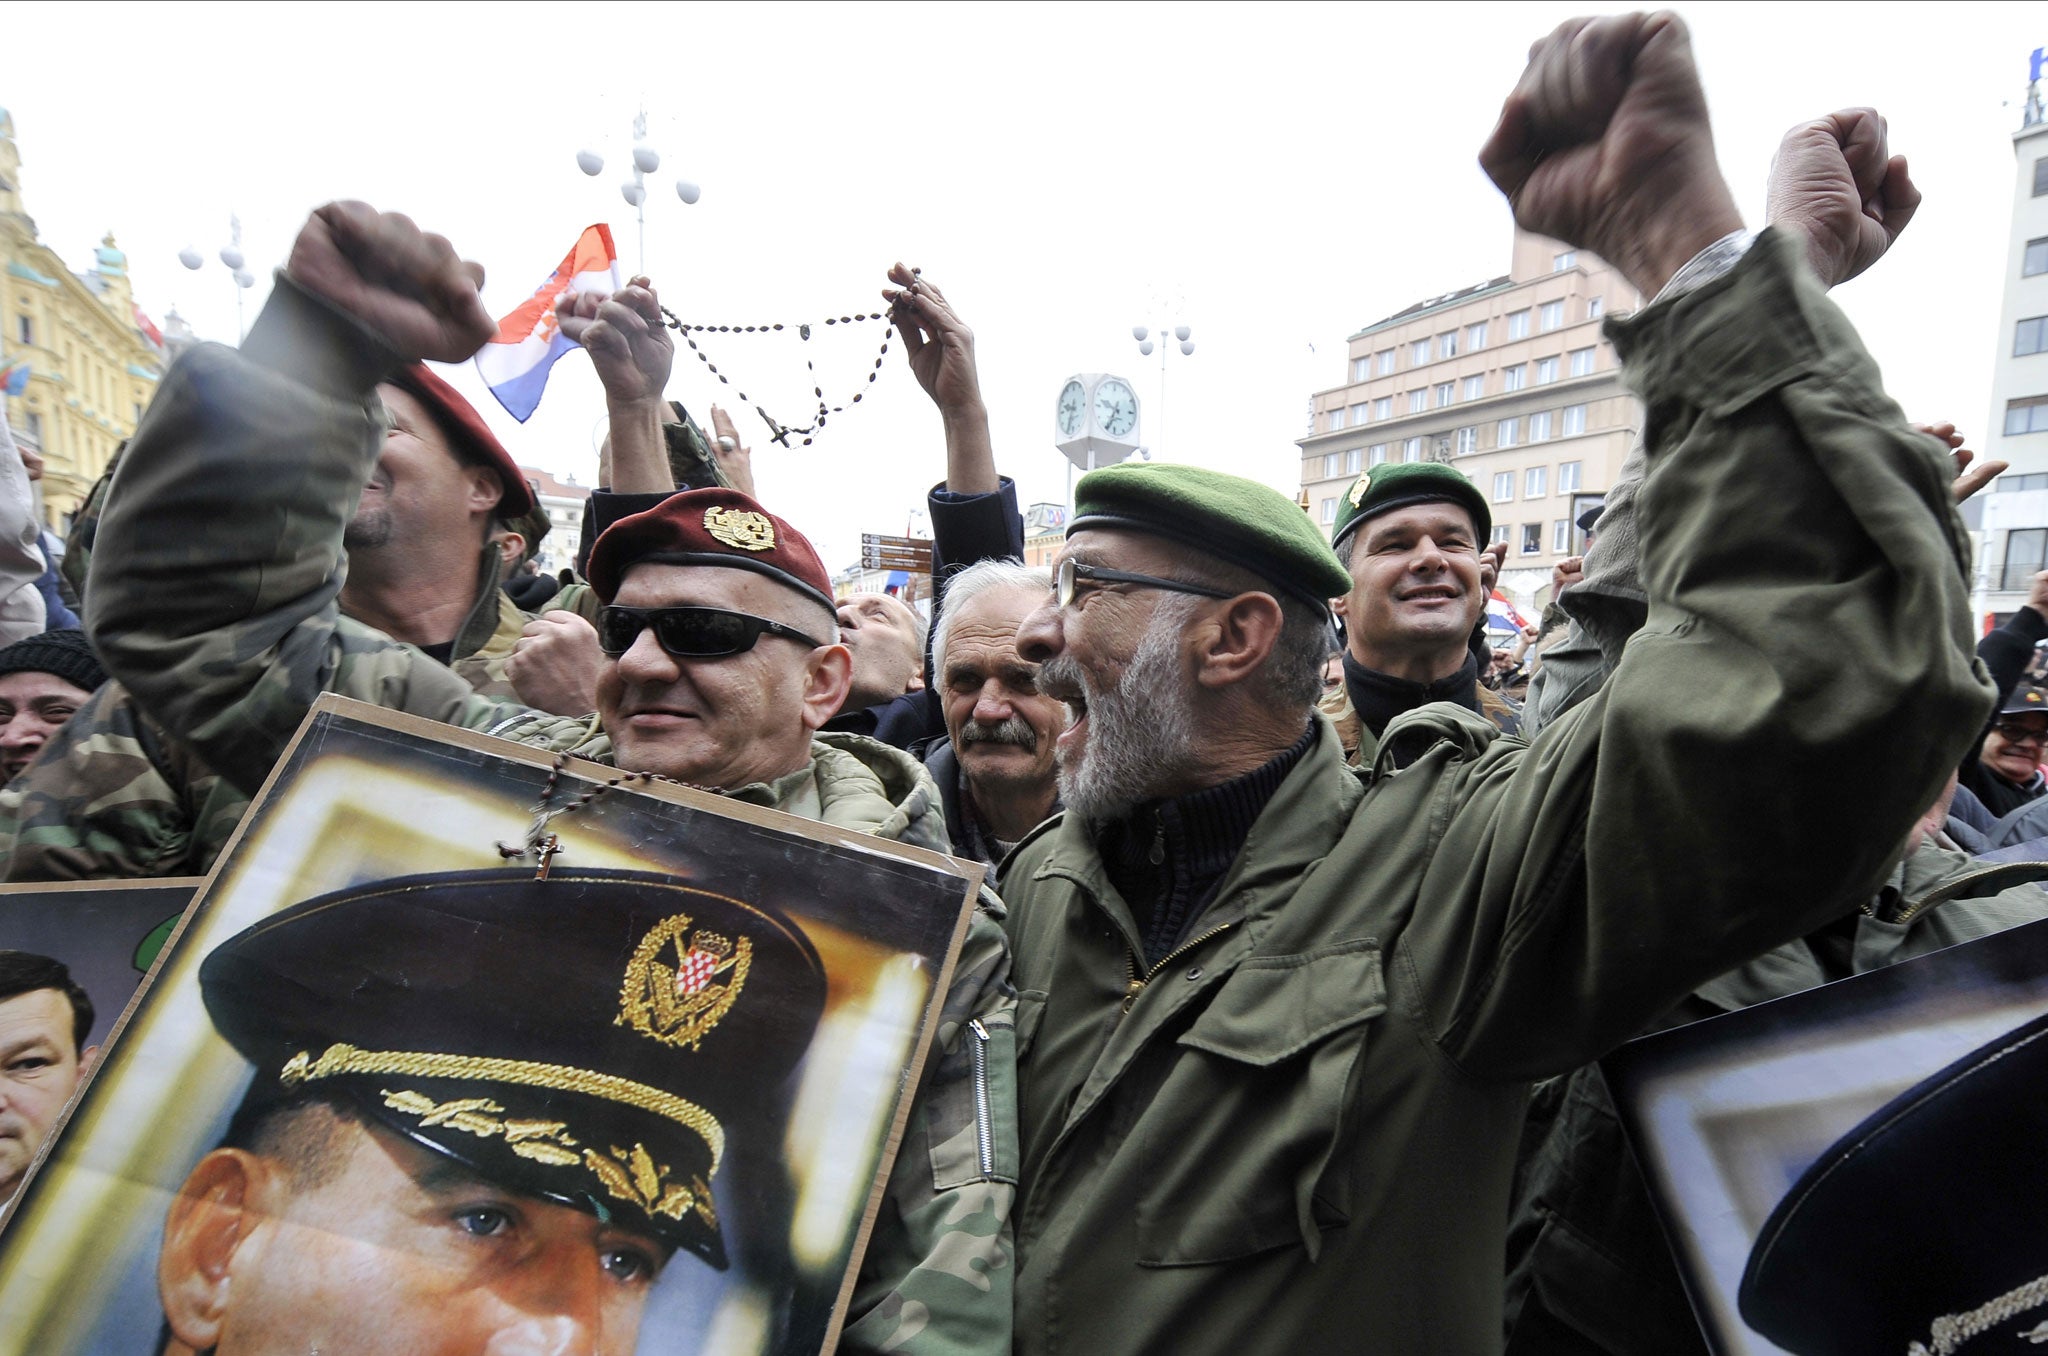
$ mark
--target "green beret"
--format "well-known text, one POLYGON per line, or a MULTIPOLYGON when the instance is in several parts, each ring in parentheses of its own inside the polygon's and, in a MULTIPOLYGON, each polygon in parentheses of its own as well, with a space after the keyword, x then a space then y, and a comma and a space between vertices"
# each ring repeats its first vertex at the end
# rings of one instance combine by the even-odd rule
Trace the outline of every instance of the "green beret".
POLYGON ((1075 512, 1067 533, 1098 527, 1123 528, 1159 535, 1196 548, 1254 574, 1299 599, 1326 611, 1329 599, 1349 593, 1351 578, 1298 504, 1268 486, 1234 475, 1189 465, 1127 462, 1088 473, 1075 488, 1075 512))
POLYGON ((1364 521, 1392 511, 1424 503, 1447 502, 1466 508, 1472 516, 1480 545, 1491 537, 1492 521, 1488 504, 1470 478, 1462 472, 1444 463, 1421 462, 1387 464, 1372 468, 1359 478, 1343 497, 1331 537, 1333 547, 1364 521))

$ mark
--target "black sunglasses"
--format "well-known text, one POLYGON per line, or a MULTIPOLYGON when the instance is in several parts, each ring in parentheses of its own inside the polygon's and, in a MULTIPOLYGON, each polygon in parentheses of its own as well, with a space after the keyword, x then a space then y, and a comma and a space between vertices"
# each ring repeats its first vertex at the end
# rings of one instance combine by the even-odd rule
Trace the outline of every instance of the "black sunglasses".
POLYGON ((597 627, 603 652, 616 658, 631 648, 644 628, 652 627, 658 644, 669 655, 677 658, 696 659, 724 657, 751 650, 764 633, 793 640, 809 648, 819 648, 827 643, 783 624, 748 614, 716 608, 692 606, 649 608, 609 606, 602 610, 597 627))

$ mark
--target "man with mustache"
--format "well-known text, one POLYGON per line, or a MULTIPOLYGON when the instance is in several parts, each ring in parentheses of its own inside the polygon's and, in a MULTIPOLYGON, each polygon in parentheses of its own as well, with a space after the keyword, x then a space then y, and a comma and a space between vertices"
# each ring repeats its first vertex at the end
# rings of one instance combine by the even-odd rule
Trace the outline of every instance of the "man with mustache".
POLYGON ((1059 808, 1053 743, 1066 724, 1064 706, 1037 689, 1036 667, 1016 653, 1018 624, 1041 605, 1052 585, 1048 574, 1013 561, 997 560, 978 563, 951 579, 933 649, 947 734, 927 751, 924 762, 940 789, 955 853, 995 865, 1027 833, 1059 808))
MULTIPOLYGON (((1124 465, 1082 479, 1051 602, 1022 624, 1017 648, 1074 716, 1058 746, 1065 811, 1020 844, 1003 865, 1020 1001, 1022 1174, 1017 1219, 1017 1352, 1265 1356, 1497 1353, 1510 1185, 1530 1081, 1593 1060, 1713 975, 1853 911, 1886 879, 1902 841, 1976 735, 1992 695, 1971 654, 1968 547, 1938 447, 1908 426, 1790 234, 1746 232, 1719 167, 1684 24, 1664 13, 1570 20, 1538 43, 1480 159, 1525 228, 1611 260, 1653 304, 1607 328, 1649 413, 1640 533, 1650 617, 1599 692, 1527 744, 1448 702, 1393 717, 1368 768, 1348 768, 1332 727, 1314 717, 1327 600, 1354 582, 1296 505, 1268 487, 1192 466, 1124 465), (1882 666, 1842 665, 1843 651, 1886 655, 1882 666)), ((1855 203, 1857 249, 1881 251, 1904 175, 1857 176, 1838 155, 1831 184, 1855 203)))

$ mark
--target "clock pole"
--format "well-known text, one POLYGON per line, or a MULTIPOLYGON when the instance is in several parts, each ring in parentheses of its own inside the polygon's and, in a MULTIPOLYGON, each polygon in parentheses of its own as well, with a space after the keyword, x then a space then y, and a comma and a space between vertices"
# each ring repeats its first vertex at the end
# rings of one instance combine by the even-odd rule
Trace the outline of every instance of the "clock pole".
MULTIPOLYGON (((1183 324, 1170 328, 1162 325, 1158 329, 1156 343, 1161 361, 1160 393, 1158 431, 1155 443, 1157 451, 1163 455, 1166 449, 1167 355, 1171 346, 1176 342, 1181 355, 1191 356, 1195 350, 1190 326, 1183 324)), ((1132 333, 1141 355, 1148 356, 1154 351, 1155 343, 1147 326, 1133 326, 1132 333)))

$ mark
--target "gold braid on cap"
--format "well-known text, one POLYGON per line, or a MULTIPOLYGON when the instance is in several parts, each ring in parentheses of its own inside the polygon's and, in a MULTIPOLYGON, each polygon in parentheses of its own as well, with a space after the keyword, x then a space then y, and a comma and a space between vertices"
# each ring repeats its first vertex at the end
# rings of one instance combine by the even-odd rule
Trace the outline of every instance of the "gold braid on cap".
MULTIPOLYGON (((1952 1356, 1968 1340, 2007 1320, 2048 1303, 2048 1275, 2036 1279, 1965 1314, 1936 1318, 1931 1325, 1931 1345, 1915 1341, 1907 1348, 1907 1356, 1952 1356)), ((2048 1343, 2048 1322, 2020 1335, 2036 1346, 2048 1343)))
POLYGON ((684 1098, 623 1077, 567 1066, 489 1057, 417 1052, 367 1051, 341 1042, 329 1046, 315 1061, 304 1050, 289 1059, 278 1078, 287 1088, 332 1077, 355 1075, 381 1075, 496 1083, 575 1093, 617 1103, 672 1120, 699 1135, 710 1150, 708 1176, 715 1175, 725 1150, 725 1135, 721 1125, 708 1111, 684 1098))

